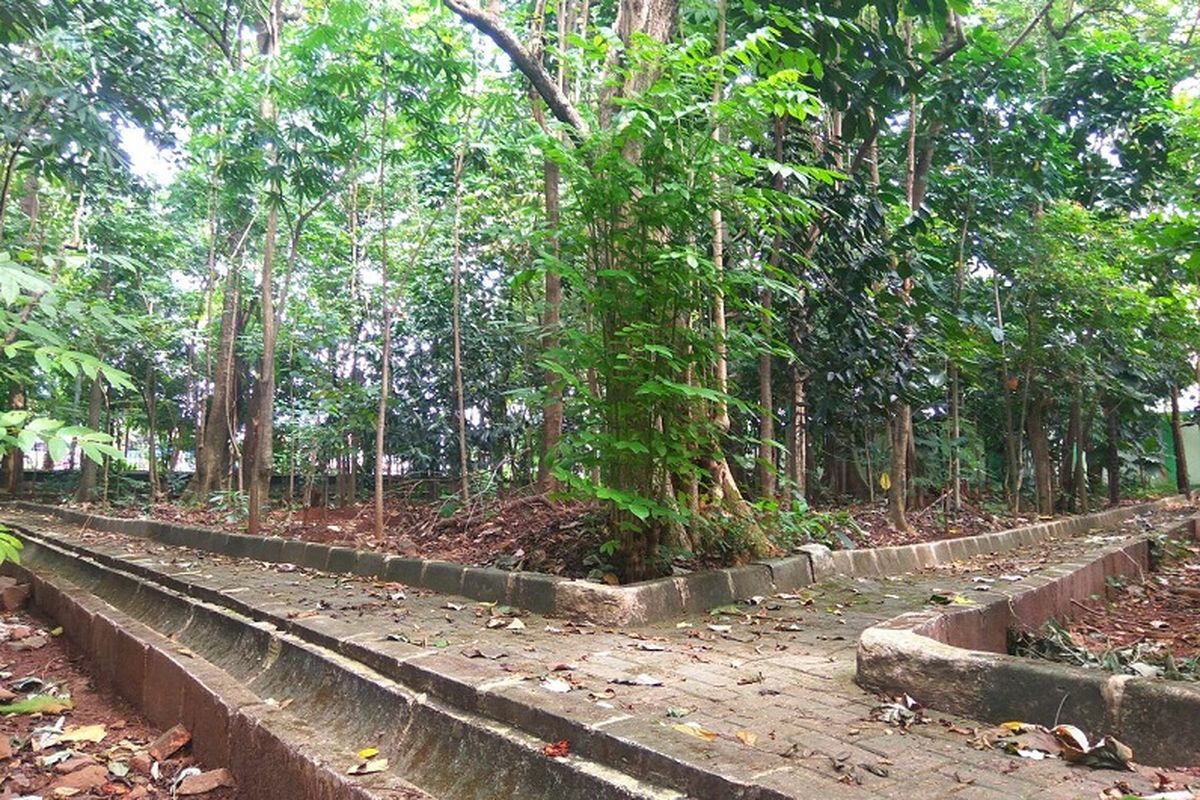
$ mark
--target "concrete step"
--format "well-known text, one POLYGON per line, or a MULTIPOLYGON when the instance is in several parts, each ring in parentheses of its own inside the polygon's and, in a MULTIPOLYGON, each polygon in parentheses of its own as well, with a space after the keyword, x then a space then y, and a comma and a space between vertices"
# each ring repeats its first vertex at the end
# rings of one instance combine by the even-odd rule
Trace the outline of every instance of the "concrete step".
POLYGON ((93 658, 99 684, 132 702, 157 726, 183 724, 193 732, 197 757, 212 766, 229 765, 246 797, 260 799, 490 800, 509 797, 602 800, 669 800, 685 796, 575 755, 565 759, 549 758, 541 752, 545 742, 519 730, 412 689, 355 660, 223 605, 192 597, 140 569, 63 546, 31 531, 20 531, 26 543, 21 567, 34 585, 34 605, 60 623, 73 644, 93 658), (387 771, 361 776, 347 775, 360 749, 374 746, 389 763, 387 771))

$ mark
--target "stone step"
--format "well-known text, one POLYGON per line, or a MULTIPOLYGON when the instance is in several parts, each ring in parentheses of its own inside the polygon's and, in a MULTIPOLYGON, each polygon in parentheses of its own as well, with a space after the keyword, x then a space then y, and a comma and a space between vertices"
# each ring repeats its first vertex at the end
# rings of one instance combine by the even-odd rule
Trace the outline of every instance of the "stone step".
POLYGON ((578 756, 552 758, 543 753, 545 742, 513 727, 464 710, 399 683, 353 659, 227 607, 188 596, 146 574, 66 548, 28 531, 20 532, 26 543, 21 568, 33 585, 35 606, 61 624, 74 645, 91 657, 99 686, 123 696, 160 727, 182 724, 193 733, 197 758, 212 766, 229 766, 245 796, 260 799, 415 800, 491 800, 499 797, 604 800, 669 800, 685 796, 578 756), (349 776, 364 748, 376 748, 389 765, 383 772, 349 776))

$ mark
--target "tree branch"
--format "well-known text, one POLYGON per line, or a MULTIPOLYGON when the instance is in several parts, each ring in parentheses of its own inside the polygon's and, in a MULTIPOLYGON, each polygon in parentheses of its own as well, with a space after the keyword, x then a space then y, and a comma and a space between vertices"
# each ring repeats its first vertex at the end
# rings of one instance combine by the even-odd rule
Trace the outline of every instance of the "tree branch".
POLYGON ((1002 61, 1008 58, 1030 34, 1041 20, 1052 8, 1054 0, 1048 0, 1044 5, 1010 44, 1001 58, 1002 61))
POLYGON ((555 118, 568 125, 580 136, 587 136, 590 132, 589 125, 559 87, 557 83, 541 64, 495 14, 472 5, 468 0, 443 0, 447 8, 488 37, 510 57, 516 67, 528 78, 555 118))
POLYGON ((946 44, 930 60, 917 71, 913 78, 913 84, 917 83, 935 67, 949 59, 968 43, 962 25, 962 20, 956 13, 952 13, 949 28, 946 32, 945 39, 946 44))

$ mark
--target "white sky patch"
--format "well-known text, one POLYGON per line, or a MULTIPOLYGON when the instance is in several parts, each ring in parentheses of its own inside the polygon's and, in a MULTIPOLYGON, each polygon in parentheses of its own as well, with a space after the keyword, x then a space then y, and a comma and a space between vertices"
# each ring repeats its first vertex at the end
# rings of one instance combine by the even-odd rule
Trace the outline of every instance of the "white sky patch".
POLYGON ((163 187, 173 181, 179 170, 178 166, 167 154, 148 139, 140 127, 126 123, 121 123, 118 128, 121 147, 130 158, 131 168, 135 175, 163 187))

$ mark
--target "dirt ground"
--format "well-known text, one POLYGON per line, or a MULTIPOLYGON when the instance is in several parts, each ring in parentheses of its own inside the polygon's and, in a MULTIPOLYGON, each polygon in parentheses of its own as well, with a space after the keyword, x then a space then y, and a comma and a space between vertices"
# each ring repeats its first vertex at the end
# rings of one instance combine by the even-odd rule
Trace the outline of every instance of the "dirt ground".
POLYGON ((1110 602, 1098 599, 1086 605, 1068 627, 1074 642, 1096 654, 1143 645, 1148 655, 1165 656, 1168 652, 1176 661, 1200 657, 1200 544, 1191 544, 1146 576, 1145 580, 1110 586, 1110 602))
MULTIPOLYGON (((158 762, 147 751, 160 734, 123 701, 96 691, 85 660, 71 654, 58 628, 24 611, 0 614, 0 707, 32 702, 43 704, 43 713, 5 713, 0 716, 0 800, 23 797, 58 798, 159 798, 184 797, 182 780, 201 768, 190 757, 190 745, 158 762)), ((192 796, 202 800, 239 800, 235 788, 221 788, 192 796)))

